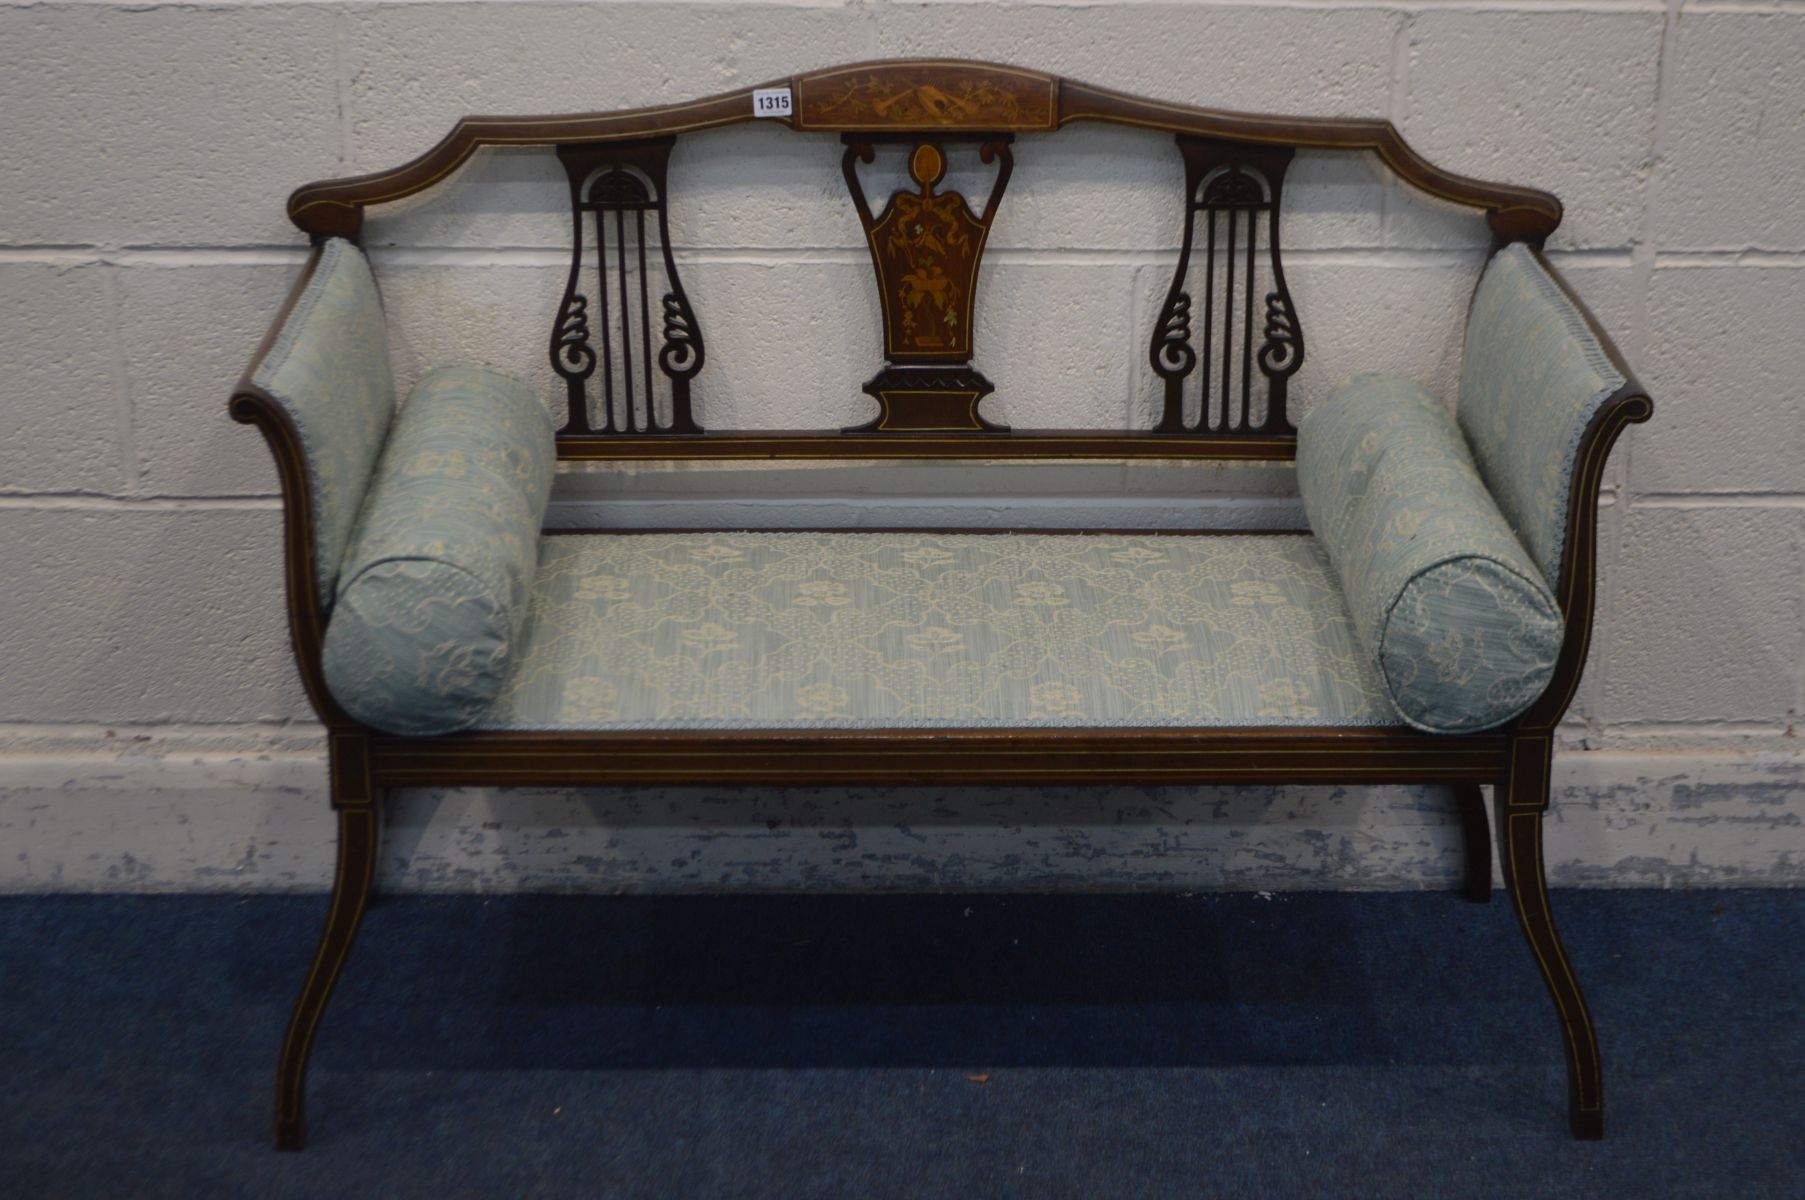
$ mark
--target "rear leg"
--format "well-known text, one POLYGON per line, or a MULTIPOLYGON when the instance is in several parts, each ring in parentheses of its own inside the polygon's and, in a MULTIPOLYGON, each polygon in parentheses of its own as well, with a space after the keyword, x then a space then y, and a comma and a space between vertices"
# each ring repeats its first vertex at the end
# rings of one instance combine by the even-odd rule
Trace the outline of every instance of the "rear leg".
POLYGON ((1480 785, 1469 783, 1455 784, 1455 796, 1461 825, 1464 859, 1463 897, 1473 903, 1488 903, 1492 895, 1492 843, 1483 794, 1480 785))

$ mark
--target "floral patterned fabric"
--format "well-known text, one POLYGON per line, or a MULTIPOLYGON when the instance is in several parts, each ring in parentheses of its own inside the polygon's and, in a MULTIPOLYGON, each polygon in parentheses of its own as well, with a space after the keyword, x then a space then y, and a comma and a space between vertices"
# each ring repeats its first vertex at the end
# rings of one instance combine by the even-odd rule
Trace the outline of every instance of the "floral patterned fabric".
POLYGON ((1522 713, 1548 686, 1564 634, 1563 618, 1545 581, 1488 492, 1455 421, 1435 397, 1409 380, 1365 375, 1349 382, 1304 417, 1298 436, 1298 476, 1307 514, 1344 586, 1352 618, 1400 715, 1414 727, 1433 732, 1468 732, 1495 727, 1522 713))
POLYGON ((342 239, 324 242, 315 271, 251 380, 282 405, 299 434, 311 494, 319 603, 328 610, 334 597, 340 564, 393 414, 395 393, 381 303, 369 265, 358 247, 342 239))
POLYGON ((521 652, 481 729, 582 729, 1309 725, 1384 726, 1399 723, 1350 620, 1335 575, 1317 541, 1307 536, 1134 536, 747 532, 743 533, 553 535, 544 539, 521 652))
POLYGON ((527 610, 555 463, 553 423, 529 384, 483 368, 458 365, 439 369, 420 382, 394 423, 344 561, 336 605, 325 635, 323 667, 333 697, 357 719, 383 731, 405 734, 445 733, 470 726, 488 709, 505 677, 527 610))
POLYGON ((1527 246, 1515 243, 1500 250, 1489 263, 1476 292, 1468 320, 1457 417, 1492 496, 1547 579, 1559 580, 1569 511, 1570 488, 1582 434, 1605 400, 1625 383, 1580 312, 1527 246))

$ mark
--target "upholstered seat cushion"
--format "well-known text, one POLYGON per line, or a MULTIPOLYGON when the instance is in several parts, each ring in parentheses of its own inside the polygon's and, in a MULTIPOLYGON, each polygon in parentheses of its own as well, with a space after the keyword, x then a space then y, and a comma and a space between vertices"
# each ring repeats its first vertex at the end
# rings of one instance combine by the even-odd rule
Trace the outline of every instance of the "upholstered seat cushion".
POLYGON ((550 535, 544 539, 522 642, 499 696, 478 728, 614 730, 877 727, 1217 726, 1226 725, 1388 726, 1400 723, 1353 628, 1334 571, 1310 535, 1089 535, 745 532, 550 535))
POLYGON ((1544 691, 1552 676, 1564 634, 1564 623, 1551 589, 1488 491, 1456 422, 1436 397, 1407 379, 1374 375, 1354 379, 1309 413, 1299 430, 1298 476, 1307 514, 1342 581, 1355 626, 1377 665, 1391 699, 1407 723, 1430 732, 1470 732, 1495 727, 1519 715, 1544 691))
POLYGON ((322 668, 336 701, 358 720, 387 732, 432 735, 469 727, 488 709, 505 677, 527 610, 555 462, 553 423, 529 384, 485 368, 462 365, 439 368, 421 380, 394 421, 339 573, 338 597, 325 636, 322 668))

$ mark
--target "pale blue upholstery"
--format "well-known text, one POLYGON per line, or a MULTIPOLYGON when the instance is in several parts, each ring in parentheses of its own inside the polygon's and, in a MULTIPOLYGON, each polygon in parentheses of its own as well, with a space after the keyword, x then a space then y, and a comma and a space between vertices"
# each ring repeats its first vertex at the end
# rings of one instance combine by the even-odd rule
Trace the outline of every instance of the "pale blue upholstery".
POLYGON ((1299 485, 1312 528, 1338 571, 1353 620, 1400 715, 1412 726, 1432 732, 1469 732, 1498 726, 1519 714, 1542 693, 1551 676, 1564 631, 1561 613, 1546 582, 1488 493, 1455 421, 1435 397, 1409 380, 1365 375, 1343 386, 1308 414, 1300 426, 1297 457, 1299 485))
POLYGON ((1158 726, 1394 726, 1400 723, 1354 630, 1327 557, 1309 536, 1129 536, 747 532, 552 536, 544 540, 522 652, 480 728, 632 730, 744 728, 1158 726))
POLYGON ((251 379, 282 406, 299 434, 312 503, 318 597, 321 607, 331 607, 341 561, 394 410, 394 387, 381 304, 369 265, 358 247, 342 239, 324 242, 317 267, 251 379))
POLYGON ((441 734, 470 726, 487 710, 502 682, 527 609, 555 461, 553 422, 529 384, 484 368, 458 365, 439 369, 420 382, 396 419, 344 560, 336 603, 325 637, 323 667, 332 696, 354 717, 383 731, 405 734, 441 734))
POLYGON ((1476 292, 1468 319, 1457 415, 1489 491, 1547 580, 1558 581, 1565 542, 1571 485, 1581 436, 1605 400, 1626 383, 1580 312, 1527 246, 1514 244, 1499 251, 1489 263, 1476 292))

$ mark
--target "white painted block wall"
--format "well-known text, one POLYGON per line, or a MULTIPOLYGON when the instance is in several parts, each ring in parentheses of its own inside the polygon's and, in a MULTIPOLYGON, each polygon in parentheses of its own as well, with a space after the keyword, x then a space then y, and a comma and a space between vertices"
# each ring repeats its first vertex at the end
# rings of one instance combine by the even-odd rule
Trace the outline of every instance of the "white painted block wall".
MULTIPOLYGON (((319 888, 329 876, 322 750, 285 641, 274 474, 258 435, 226 420, 225 399, 304 257, 282 201, 299 182, 388 166, 422 151, 466 112, 582 111, 678 100, 846 60, 924 54, 997 58, 1164 98, 1238 109, 1388 117, 1441 166, 1554 190, 1569 206, 1552 254, 1621 343, 1657 399, 1657 415, 1618 451, 1604 497, 1600 636, 1559 757, 1550 867, 1557 880, 1593 884, 1796 883, 1805 880, 1805 755, 1796 750, 1805 658, 1805 9, 1757 0, 1287 0, 1210 3, 702 2, 0 3, 0 564, 0 889, 319 888)), ((1455 831, 1438 790, 1124 788, 423 792, 402 798, 384 853, 385 882, 411 888, 1442 886, 1457 868, 1455 831)), ((674 235, 711 350, 698 393, 707 424, 841 426, 863 413, 857 386, 876 364, 876 303, 831 139, 756 126, 686 138, 674 156, 674 235)), ((1021 142, 982 284, 979 365, 1001 385, 993 411, 1021 426, 1143 422, 1156 394, 1143 346, 1177 244, 1177 155, 1157 135, 1083 128, 1021 142)), ((618 468, 562 482, 558 522, 817 524, 1283 524, 1301 520, 1288 470, 1195 465, 618 468)), ((1287 270, 1311 342, 1295 391, 1306 404, 1356 370, 1400 370, 1447 391, 1457 370, 1461 313, 1487 238, 1479 220, 1399 187, 1366 155, 1305 154, 1287 183, 1287 270)), ((564 262, 563 184, 549 155, 508 151, 479 158, 452 185, 371 222, 403 386, 444 356, 479 356, 555 390, 542 352, 564 262)))

